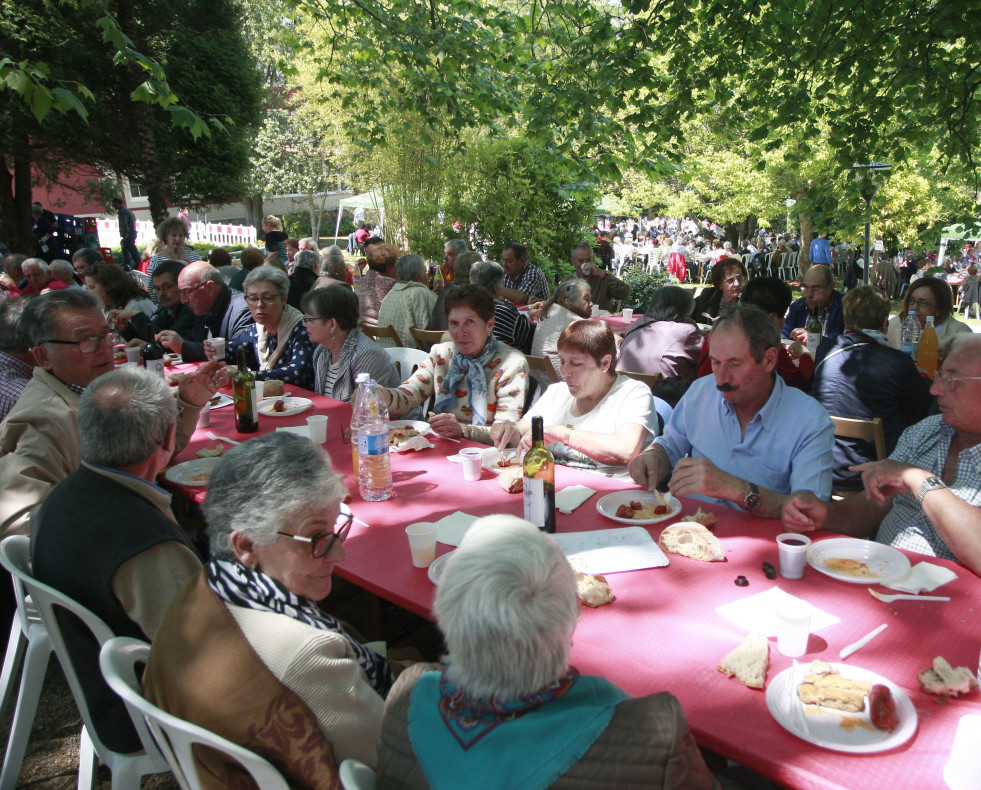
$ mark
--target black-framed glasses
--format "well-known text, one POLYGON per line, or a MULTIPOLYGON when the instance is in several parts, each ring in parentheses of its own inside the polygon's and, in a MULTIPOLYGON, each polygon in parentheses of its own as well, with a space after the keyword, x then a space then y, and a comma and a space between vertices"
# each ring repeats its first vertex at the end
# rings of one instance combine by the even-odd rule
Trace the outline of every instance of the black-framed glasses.
POLYGON ((67 345, 73 345, 78 347, 79 352, 86 354, 95 353, 104 341, 107 348, 112 348, 115 342, 115 334, 111 331, 107 331, 102 334, 87 336, 77 340, 46 339, 40 342, 45 343, 67 345))
POLYGON ((272 305, 281 300, 284 297, 280 295, 265 294, 260 295, 247 295, 245 298, 247 303, 251 306, 256 306, 261 302, 263 305, 268 306, 272 305))
POLYGON ((317 534, 309 537, 301 536, 278 530, 277 535, 288 537, 296 541, 310 544, 311 554, 314 558, 323 558, 330 552, 336 542, 344 542, 350 530, 354 520, 353 513, 342 511, 335 521, 333 533, 317 534))
POLYGON ((305 316, 300 320, 305 326, 316 321, 324 321, 329 320, 318 316, 305 316))
POLYGON ((957 381, 972 380, 981 380, 981 377, 963 376, 958 376, 947 373, 941 373, 938 377, 947 391, 954 391, 957 381))
POLYGON ((922 308, 926 309, 934 306, 935 302, 931 300, 909 299, 908 304, 909 308, 913 309, 917 309, 922 308))

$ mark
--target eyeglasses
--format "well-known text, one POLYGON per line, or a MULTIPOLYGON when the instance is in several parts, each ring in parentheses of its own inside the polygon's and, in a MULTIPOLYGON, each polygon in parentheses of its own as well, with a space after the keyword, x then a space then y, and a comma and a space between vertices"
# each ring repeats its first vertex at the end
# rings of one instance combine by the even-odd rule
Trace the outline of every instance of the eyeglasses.
POLYGON ((301 319, 301 323, 305 325, 312 323, 316 321, 326 321, 327 319, 317 316, 305 316, 301 319))
POLYGON ((354 520, 353 514, 349 512, 341 512, 335 521, 333 533, 327 534, 316 534, 310 537, 301 536, 281 531, 276 534, 291 538, 296 541, 310 544, 312 558, 323 558, 330 552, 336 542, 344 542, 350 530, 354 520))
POLYGON ((926 309, 934 306, 935 302, 931 300, 926 300, 910 299, 908 303, 909 308, 916 309, 922 308, 926 309))
POLYGON ((818 291, 826 289, 832 286, 829 285, 803 285, 801 291, 818 291))
POLYGON ((181 296, 189 296, 192 292, 205 286, 209 281, 205 280, 193 286, 186 288, 179 289, 181 296))
POLYGON ((260 296, 251 295, 245 297, 247 303, 251 306, 256 306, 261 302, 264 306, 269 306, 281 300, 283 297, 279 295, 263 294, 260 296))
POLYGON ((956 382, 968 380, 981 380, 981 377, 959 376, 955 376, 948 373, 942 373, 937 377, 943 384, 947 391, 954 391, 956 382))
POLYGON ((41 341, 43 343, 77 346, 80 353, 89 354, 96 352, 104 341, 108 349, 113 347, 115 340, 115 334, 108 330, 104 334, 94 335, 84 337, 79 340, 71 340, 49 339, 41 341))

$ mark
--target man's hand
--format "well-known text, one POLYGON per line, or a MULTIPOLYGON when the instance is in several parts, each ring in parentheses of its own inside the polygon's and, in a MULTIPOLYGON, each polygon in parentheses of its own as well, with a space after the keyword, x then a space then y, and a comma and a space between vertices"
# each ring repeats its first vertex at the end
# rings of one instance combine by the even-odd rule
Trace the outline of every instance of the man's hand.
POLYGON ((529 320, 536 323, 540 318, 545 305, 545 301, 539 301, 529 305, 528 316, 529 320))
POLYGON ((442 437, 459 438, 463 436, 463 427, 454 414, 448 413, 437 414, 430 412, 428 420, 433 431, 442 437))
POLYGON ((668 461, 665 451, 656 446, 642 453, 631 460, 628 466, 628 470, 631 477, 637 484, 649 491, 654 491, 658 483, 664 478, 668 470, 668 461))
POLYGON ((225 380, 225 364, 217 361, 210 361, 201 366, 198 370, 184 377, 179 385, 179 396, 185 403, 198 407, 205 406, 225 380))
POLYGON ((916 493, 924 480, 932 475, 929 471, 907 464, 887 459, 882 461, 868 462, 851 467, 851 471, 861 472, 867 499, 880 506, 885 504, 888 497, 904 493, 916 493))
POLYGON ((669 486, 670 492, 677 497, 697 494, 735 502, 741 505, 749 487, 742 479, 724 472, 705 458, 681 458, 674 468, 669 486))
POLYGON ((806 328, 799 327, 791 330, 790 335, 790 339, 802 342, 806 342, 807 337, 807 333, 806 328))
POLYGON ((163 330, 155 335, 155 340, 162 345, 175 353, 181 353, 183 344, 183 339, 181 335, 175 331, 171 330, 163 330))
POLYGON ((111 310, 108 322, 118 330, 123 330, 130 320, 138 311, 134 310, 111 310))
POLYGON ((827 518, 829 511, 828 504, 822 501, 810 491, 792 493, 785 501, 781 517, 784 525, 791 532, 810 532, 821 528, 827 518))

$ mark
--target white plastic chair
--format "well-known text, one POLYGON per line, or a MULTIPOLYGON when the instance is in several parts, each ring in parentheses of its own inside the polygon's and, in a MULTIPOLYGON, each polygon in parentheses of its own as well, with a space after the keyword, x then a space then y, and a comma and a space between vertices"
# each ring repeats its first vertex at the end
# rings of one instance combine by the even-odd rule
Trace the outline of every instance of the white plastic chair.
POLYGON ((386 347, 385 350, 394 363, 399 373, 400 381, 405 381, 428 357, 427 353, 417 348, 399 347, 386 347))
POLYGON ((344 790, 375 790, 377 777, 374 771, 367 765, 357 760, 349 758, 342 761, 340 768, 340 781, 344 790))
POLYGON ((16 611, 12 623, 0 681, 0 711, 4 710, 14 689, 13 682, 19 667, 23 666, 17 698, 0 779, 0 790, 12 790, 16 787, 45 676, 52 647, 47 631, 30 597, 26 594, 22 583, 17 576, 11 575, 16 602, 16 611))
POLYGON ((279 771, 264 758, 206 729, 169 714, 145 699, 136 672, 136 665, 146 663, 151 647, 141 640, 125 637, 115 637, 104 644, 99 657, 102 674, 109 686, 122 698, 133 719, 147 725, 157 746, 168 762, 180 786, 186 790, 198 790, 202 785, 192 750, 195 745, 201 745, 221 752, 241 765, 262 790, 289 790, 289 785, 279 771))
POLYGON ((26 536, 10 536, 0 543, 0 563, 20 582, 35 604, 66 678, 83 721, 79 759, 78 786, 81 790, 91 790, 95 785, 95 776, 98 765, 97 756, 112 772, 112 790, 139 789, 141 776, 170 770, 142 721, 134 721, 135 728, 146 750, 128 754, 112 751, 102 743, 96 732, 83 690, 64 641, 56 615, 56 609, 65 610, 82 621, 101 646, 115 635, 102 620, 72 599, 49 586, 35 580, 30 569, 29 540, 26 536))
POLYGON ((136 282, 140 285, 143 290, 148 291, 151 284, 151 280, 150 276, 143 272, 136 270, 131 270, 130 274, 131 274, 136 282))

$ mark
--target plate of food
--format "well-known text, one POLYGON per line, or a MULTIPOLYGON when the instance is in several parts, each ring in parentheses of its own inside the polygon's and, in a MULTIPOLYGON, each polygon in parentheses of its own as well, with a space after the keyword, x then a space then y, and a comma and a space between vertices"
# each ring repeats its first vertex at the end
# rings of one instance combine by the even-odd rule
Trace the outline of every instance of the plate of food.
POLYGON ((258 408, 259 413, 267 416, 280 417, 286 417, 295 415, 303 412, 313 406, 313 401, 309 399, 300 397, 268 397, 260 401, 258 408))
POLYGON ((632 490, 608 494, 597 501, 596 506, 599 513, 617 522, 634 525, 658 523, 674 517, 682 510, 682 503, 669 493, 639 491, 632 490))
POLYGON ((428 569, 428 577, 433 584, 438 586, 443 572, 445 568, 445 562, 452 553, 451 551, 450 553, 439 556, 431 563, 428 569))
POLYGON ((389 420, 389 443, 390 447, 396 447, 409 440, 417 436, 429 433, 431 429, 429 423, 424 421, 412 420, 389 420))
POLYGON ((214 409, 223 407, 233 403, 233 399, 229 396, 222 393, 215 393, 209 401, 209 408, 214 409))
POLYGON ((906 743, 916 733, 918 718, 914 705, 902 689, 874 672, 850 665, 813 662, 784 670, 771 680, 766 689, 766 701, 770 713, 782 727, 796 736, 817 746, 831 750, 852 753, 870 753, 886 751, 906 743), (806 722, 806 729, 801 723, 801 714, 806 722))
POLYGON ((199 458, 178 464, 168 469, 164 475, 167 480, 178 485, 195 486, 207 486, 215 466, 221 459, 217 457, 210 457, 206 458, 199 458))
POLYGON ((507 469, 521 468, 523 457, 519 450, 513 448, 505 450, 502 459, 502 453, 496 449, 491 448, 483 453, 482 460, 482 467, 496 474, 500 474, 507 469))
POLYGON ((863 584, 884 583, 899 578, 910 570, 910 562, 903 553, 892 547, 871 541, 854 538, 834 538, 813 543, 807 550, 807 562, 817 570, 833 578, 847 582, 863 584))

